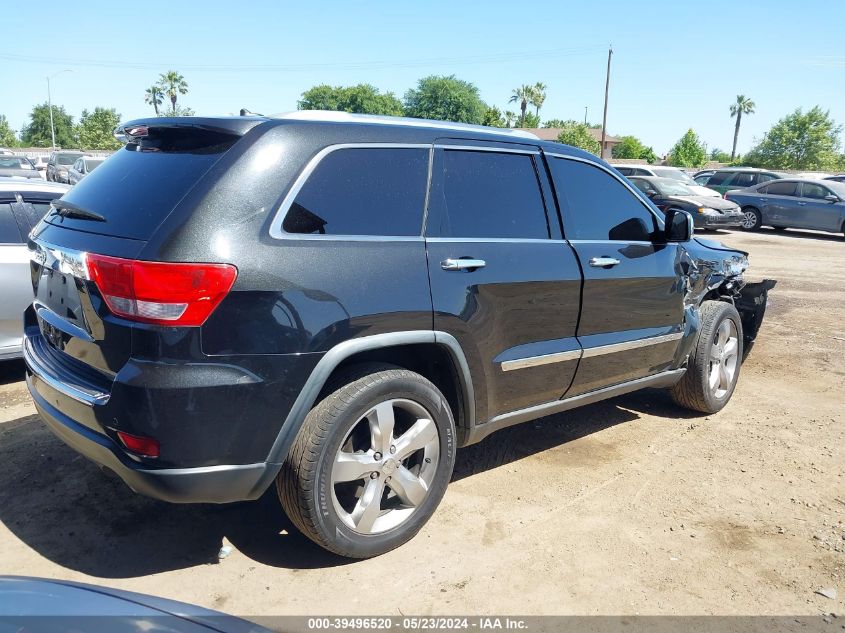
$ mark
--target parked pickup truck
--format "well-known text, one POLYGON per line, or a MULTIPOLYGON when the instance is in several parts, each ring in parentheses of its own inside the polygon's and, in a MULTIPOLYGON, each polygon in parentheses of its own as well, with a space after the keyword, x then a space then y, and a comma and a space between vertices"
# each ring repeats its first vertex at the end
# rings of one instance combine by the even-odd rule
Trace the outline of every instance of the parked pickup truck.
POLYGON ((620 174, 591 154, 516 131, 419 120, 299 111, 278 117, 154 118, 127 122, 118 131, 127 144, 58 201, 30 235, 34 303, 26 310, 24 348, 29 389, 43 420, 66 444, 117 474, 137 492, 174 502, 228 502, 258 498, 272 485, 297 528, 321 546, 347 557, 369 557, 408 541, 435 512, 452 474, 456 451, 502 428, 647 387, 667 388, 680 406, 707 414, 721 410, 732 396, 744 357, 760 328, 772 282, 746 283, 747 253, 693 237, 693 219, 683 211, 660 212, 620 174))

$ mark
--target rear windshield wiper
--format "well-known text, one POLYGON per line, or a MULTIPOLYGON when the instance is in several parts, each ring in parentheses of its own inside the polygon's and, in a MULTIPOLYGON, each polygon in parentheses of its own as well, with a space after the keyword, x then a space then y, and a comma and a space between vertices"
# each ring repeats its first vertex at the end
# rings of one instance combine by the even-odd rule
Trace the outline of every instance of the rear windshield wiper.
POLYGON ((68 201, 62 200, 53 200, 50 205, 55 209, 57 214, 63 217, 73 218, 106 222, 106 218, 98 213, 86 209, 68 201))

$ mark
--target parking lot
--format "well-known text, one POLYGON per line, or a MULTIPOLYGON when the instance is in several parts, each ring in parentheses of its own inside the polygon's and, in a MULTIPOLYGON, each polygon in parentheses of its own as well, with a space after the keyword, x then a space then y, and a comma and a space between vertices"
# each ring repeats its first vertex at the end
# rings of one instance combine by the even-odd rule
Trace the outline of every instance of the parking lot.
POLYGON ((706 418, 679 410, 662 391, 641 392, 509 429, 459 453, 455 476, 437 513, 412 542, 386 555, 358 563, 333 557, 294 532, 271 496, 255 503, 226 506, 174 506, 137 496, 55 439, 33 414, 19 361, 0 366, 0 572, 91 582, 160 595, 241 615, 322 614, 509 614, 810 614, 845 611, 845 243, 841 235, 764 230, 758 233, 721 232, 716 238, 751 252, 749 279, 778 279, 759 339, 743 368, 736 394, 724 412, 706 418), (835 587, 839 596, 832 600, 813 591, 835 587), (233 547, 228 557, 217 557, 223 545, 233 547))

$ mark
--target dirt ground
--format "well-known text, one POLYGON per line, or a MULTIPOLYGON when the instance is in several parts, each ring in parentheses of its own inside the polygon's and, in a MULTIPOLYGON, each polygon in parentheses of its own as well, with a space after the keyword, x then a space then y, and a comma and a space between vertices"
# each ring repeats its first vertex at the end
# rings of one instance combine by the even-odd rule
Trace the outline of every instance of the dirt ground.
POLYGON ((256 503, 221 506, 175 506, 139 497, 61 444, 41 424, 28 400, 20 362, 0 366, 0 574, 21 574, 82 581, 154 594, 242 615, 325 614, 800 614, 845 613, 845 240, 842 236, 765 230, 759 234, 722 233, 717 238, 750 251, 749 279, 777 278, 763 330, 744 367, 732 403, 718 415, 705 417, 681 412, 660 390, 638 393, 502 431, 481 444, 459 452, 456 474, 436 515, 412 542, 391 553, 369 561, 349 562, 332 557, 295 533, 270 496, 256 503), (831 600, 813 591, 833 587, 839 596, 831 600), (228 558, 217 560, 222 544, 234 546, 228 558))

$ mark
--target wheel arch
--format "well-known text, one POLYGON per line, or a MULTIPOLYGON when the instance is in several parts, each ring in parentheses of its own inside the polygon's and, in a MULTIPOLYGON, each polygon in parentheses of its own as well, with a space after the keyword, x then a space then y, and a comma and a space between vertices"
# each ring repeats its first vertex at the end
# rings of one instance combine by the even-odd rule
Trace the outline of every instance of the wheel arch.
POLYGON ((268 455, 264 474, 255 485, 250 498, 257 498, 272 484, 306 416, 321 395, 326 385, 337 372, 359 363, 378 361, 391 363, 420 373, 430 380, 442 390, 453 409, 460 438, 475 422, 475 397, 469 366, 463 351, 456 339, 448 333, 437 331, 407 331, 380 334, 347 340, 330 349, 321 359, 309 376, 290 410, 268 455), (426 348, 436 351, 440 356, 430 363, 449 359, 449 374, 453 381, 450 385, 444 374, 438 374, 420 353, 426 348))

